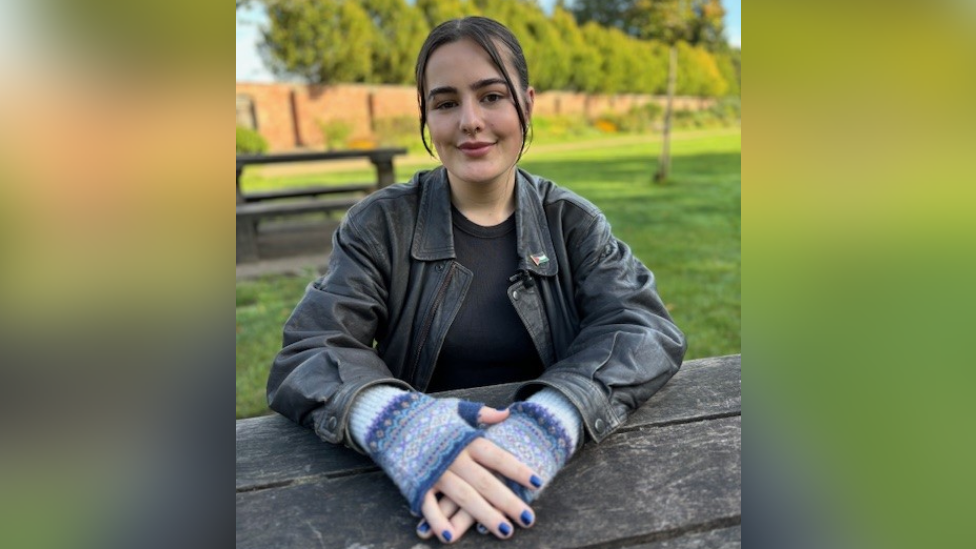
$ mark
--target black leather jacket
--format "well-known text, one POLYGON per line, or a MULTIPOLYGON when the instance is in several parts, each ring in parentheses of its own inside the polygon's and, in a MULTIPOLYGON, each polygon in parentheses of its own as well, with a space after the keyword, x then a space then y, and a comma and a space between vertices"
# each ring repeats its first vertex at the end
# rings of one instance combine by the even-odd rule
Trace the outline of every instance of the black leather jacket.
MULTIPOLYGON (((349 410, 356 395, 370 385, 389 384, 424 391, 429 383, 442 344, 474 274, 454 260, 450 193, 445 169, 418 172, 409 183, 383 188, 353 207, 334 234, 328 274, 311 284, 284 327, 283 347, 273 364, 268 384, 269 407, 316 432, 323 440, 356 447, 348 431, 349 410)), ((593 204, 549 181, 518 170, 516 188, 516 225, 521 274, 508 289, 510 300, 523 321, 546 367, 541 377, 520 386, 516 398, 523 398, 545 385, 562 392, 579 410, 590 438, 600 441, 616 429, 632 411, 645 403, 679 368, 686 350, 685 337, 673 323, 656 292, 653 274, 632 254, 628 246, 612 237, 609 222, 593 204)))

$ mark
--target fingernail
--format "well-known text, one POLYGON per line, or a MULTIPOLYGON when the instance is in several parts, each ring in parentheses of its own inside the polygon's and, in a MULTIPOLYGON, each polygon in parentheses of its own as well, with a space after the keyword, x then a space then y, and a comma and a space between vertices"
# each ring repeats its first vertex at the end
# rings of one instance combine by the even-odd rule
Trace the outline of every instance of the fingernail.
POLYGON ((489 531, 483 524, 479 523, 478 523, 476 527, 477 532, 484 535, 489 533, 489 531))
POLYGON ((530 483, 535 487, 537 488, 541 487, 543 483, 541 478, 538 476, 533 474, 530 479, 530 483))
POLYGON ((511 532, 511 528, 508 524, 503 522, 499 526, 499 530, 503 535, 508 536, 511 532))
POLYGON ((430 527, 429 525, 426 521, 422 521, 419 525, 417 529, 419 533, 426 534, 430 531, 430 527))
POLYGON ((442 532, 442 538, 447 542, 453 541, 452 540, 452 536, 450 532, 446 530, 442 532))
POLYGON ((533 520, 533 516, 531 512, 525 509, 520 515, 520 519, 523 524, 527 526, 531 524, 533 520))

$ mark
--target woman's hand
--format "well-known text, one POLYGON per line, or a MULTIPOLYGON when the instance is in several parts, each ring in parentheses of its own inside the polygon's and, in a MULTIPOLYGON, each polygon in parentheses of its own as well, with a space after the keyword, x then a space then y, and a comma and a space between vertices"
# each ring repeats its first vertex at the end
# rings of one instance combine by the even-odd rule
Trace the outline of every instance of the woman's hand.
MULTIPOLYGON (((534 521, 534 512, 499 479, 497 475, 511 479, 529 489, 536 489, 541 483, 536 473, 512 455, 485 438, 479 438, 462 451, 448 469, 425 496, 421 511, 425 518, 418 527, 417 531, 420 538, 427 539, 435 535, 444 543, 451 543, 461 538, 477 521, 501 539, 508 539, 514 532, 513 521, 524 527, 531 526, 534 521), (439 501, 436 494, 443 494, 439 501)), ((482 407, 478 414, 478 423, 490 425, 504 421, 509 415, 508 411, 482 407)))

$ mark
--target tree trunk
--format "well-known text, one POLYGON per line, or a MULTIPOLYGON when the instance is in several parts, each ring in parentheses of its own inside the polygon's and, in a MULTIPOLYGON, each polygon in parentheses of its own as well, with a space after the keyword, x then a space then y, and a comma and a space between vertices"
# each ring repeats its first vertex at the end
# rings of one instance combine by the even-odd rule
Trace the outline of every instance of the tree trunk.
POLYGON ((672 44, 670 48, 669 63, 669 68, 666 105, 664 117, 663 137, 662 150, 659 158, 658 169, 653 179, 657 183, 663 183, 667 178, 670 171, 670 142, 671 124, 673 109, 673 99, 675 94, 677 65, 677 51, 676 44, 672 44))

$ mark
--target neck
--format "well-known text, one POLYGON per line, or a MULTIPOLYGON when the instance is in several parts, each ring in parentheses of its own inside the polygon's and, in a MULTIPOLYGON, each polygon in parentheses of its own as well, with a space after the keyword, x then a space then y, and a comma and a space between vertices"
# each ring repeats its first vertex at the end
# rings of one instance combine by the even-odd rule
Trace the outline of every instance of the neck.
POLYGON ((459 181, 449 176, 452 204, 469 220, 479 225, 486 226, 493 226, 504 222, 515 211, 515 172, 514 168, 497 181, 485 184, 475 184, 459 181))

